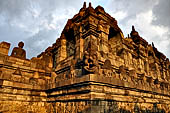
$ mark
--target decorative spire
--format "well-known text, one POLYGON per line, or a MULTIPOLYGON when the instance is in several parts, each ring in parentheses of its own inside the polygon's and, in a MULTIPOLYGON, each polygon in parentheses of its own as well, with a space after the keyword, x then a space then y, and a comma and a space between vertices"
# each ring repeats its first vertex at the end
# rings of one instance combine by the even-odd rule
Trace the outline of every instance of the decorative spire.
POLYGON ((85 10, 86 6, 86 2, 84 2, 83 7, 85 10))
POLYGON ((153 41, 152 43, 152 47, 155 47, 153 41))
POLYGON ((86 1, 85 3, 84 1, 83 6, 80 10, 79 13, 81 13, 80 16, 83 16, 83 14, 86 9, 86 1))
POLYGON ((132 30, 130 34, 132 38, 134 37, 138 37, 139 35, 137 31, 135 29, 134 24, 132 27, 132 30))
POLYGON ((95 11, 93 7, 92 6, 91 2, 89 2, 89 7, 87 9, 88 11, 86 12, 95 13, 95 11))
POLYGON ((64 34, 63 32, 60 37, 62 39, 66 39, 65 35, 64 34))
POLYGON ((93 7, 92 6, 90 1, 89 4, 89 8, 93 7))
POLYGON ((136 31, 134 25, 132 25, 132 31, 136 31))

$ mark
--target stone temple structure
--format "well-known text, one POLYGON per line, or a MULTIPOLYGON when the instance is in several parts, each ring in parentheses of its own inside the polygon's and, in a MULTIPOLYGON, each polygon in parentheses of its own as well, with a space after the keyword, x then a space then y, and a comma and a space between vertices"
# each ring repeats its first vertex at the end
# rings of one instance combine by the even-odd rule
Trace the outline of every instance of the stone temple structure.
POLYGON ((114 17, 112 17, 100 6, 93 8, 90 3, 87 8, 85 2, 84 5, 76 15, 71 19, 69 19, 60 36, 53 45, 49 47, 39 55, 30 59, 26 59, 26 51, 23 49, 24 43, 20 42, 18 47, 14 48, 11 56, 8 56, 8 51, 10 47, 10 43, 4 42, 0 42, 0 113, 170 113, 170 64, 169 60, 165 55, 158 51, 154 44, 150 44, 140 36, 133 26, 130 35, 125 38, 114 17))

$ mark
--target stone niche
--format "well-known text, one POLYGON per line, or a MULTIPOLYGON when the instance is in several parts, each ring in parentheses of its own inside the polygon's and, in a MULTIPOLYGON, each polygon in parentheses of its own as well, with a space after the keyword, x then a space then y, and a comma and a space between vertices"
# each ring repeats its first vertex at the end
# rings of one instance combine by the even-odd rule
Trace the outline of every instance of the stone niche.
POLYGON ((10 43, 5 42, 1 42, 0 45, 0 54, 8 55, 8 52, 10 47, 10 43))

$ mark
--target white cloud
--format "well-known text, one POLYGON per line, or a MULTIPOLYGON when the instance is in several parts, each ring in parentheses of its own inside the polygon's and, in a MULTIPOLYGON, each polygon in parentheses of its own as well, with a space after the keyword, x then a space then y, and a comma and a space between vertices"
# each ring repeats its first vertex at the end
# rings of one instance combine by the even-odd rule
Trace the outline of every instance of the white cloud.
POLYGON ((127 25, 125 26, 128 26, 135 25, 138 32, 139 32, 140 36, 147 40, 150 43, 154 42, 155 45, 158 49, 159 50, 165 54, 169 57, 168 51, 169 43, 170 45, 169 40, 167 34, 169 29, 166 27, 165 26, 153 25, 152 22, 154 19, 152 11, 150 9, 150 11, 138 14, 136 17, 137 18, 130 19, 127 21, 127 25))
POLYGON ((120 21, 123 20, 126 16, 127 18, 127 13, 122 11, 112 12, 114 11, 110 12, 107 12, 118 20, 120 21))
MULTIPOLYGON (((23 40, 25 43, 25 48, 28 54, 28 58, 35 56, 41 52, 46 48, 52 44, 60 35, 68 19, 73 17, 79 10, 83 6, 83 1, 75 0, 74 1, 62 0, 63 1, 56 0, 0 0, 0 40, 8 41, 11 42, 12 46, 16 46, 19 41, 23 40)), ((100 5, 104 7, 106 12, 108 12, 112 16, 117 19, 119 25, 126 37, 131 30, 131 26, 135 24, 136 28, 141 36, 151 43, 154 42, 156 47, 161 51, 170 57, 170 49, 168 48, 170 45, 169 37, 170 27, 169 23, 170 19, 168 15, 169 14, 169 10, 168 0, 91 0, 84 0, 88 2, 92 2, 93 7, 100 5)))
POLYGON ((49 0, 46 1, 42 0, 28 0, 30 1, 24 0, 23 1, 17 0, 13 0, 12 2, 9 0, 5 0, 7 1, 0 1, 0 21, 3 23, 0 23, 0 39, 3 40, 10 42, 12 44, 11 47, 17 46, 17 43, 21 40, 25 42, 25 48, 27 52, 27 57, 30 58, 37 55, 42 52, 42 51, 53 43, 54 43, 57 38, 59 37, 60 33, 64 27, 67 21, 67 19, 72 18, 72 16, 78 12, 75 8, 79 8, 75 5, 79 4, 79 2, 72 2, 64 0, 62 2, 55 0, 57 1, 49 0))

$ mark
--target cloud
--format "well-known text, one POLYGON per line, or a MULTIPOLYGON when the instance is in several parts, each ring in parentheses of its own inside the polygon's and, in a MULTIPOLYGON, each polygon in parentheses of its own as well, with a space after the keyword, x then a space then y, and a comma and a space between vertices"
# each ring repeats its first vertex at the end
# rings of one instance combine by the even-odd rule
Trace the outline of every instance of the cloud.
POLYGON ((109 13, 110 14, 118 20, 118 23, 120 27, 124 33, 125 36, 131 32, 131 26, 134 25, 135 25, 135 27, 141 36, 149 42, 149 43, 154 42, 156 47, 158 48, 158 50, 162 52, 170 58, 170 48, 169 50, 170 43, 170 39, 169 41, 170 35, 170 17, 169 13, 170 9, 169 4, 170 6, 170 1, 168 0, 109 0, 106 9, 109 13))
POLYGON ((31 55, 37 55, 44 51, 48 46, 52 45, 52 41, 54 44, 55 40, 59 37, 56 37, 60 34, 55 30, 49 30, 45 29, 40 31, 39 32, 32 36, 26 39, 25 42, 26 47, 25 48, 30 51, 27 51, 27 57, 29 58, 33 56, 31 55))
POLYGON ((170 27, 170 13, 169 15, 170 7, 170 1, 168 0, 161 0, 158 2, 160 3, 156 5, 153 9, 153 13, 155 17, 155 21, 154 19, 153 24, 157 25, 161 25, 165 26, 170 27))
MULTIPOLYGON (((134 24, 136 26, 136 30, 139 32, 140 36, 144 38, 146 40, 151 44, 153 42, 160 52, 162 52, 168 56, 169 57, 170 55, 168 51, 169 44, 170 40, 168 39, 168 35, 166 34, 170 31, 169 30, 168 28, 163 26, 153 25, 152 23, 154 19, 154 16, 152 10, 149 10, 149 11, 141 13, 136 16, 136 18, 130 19, 127 21, 126 26, 130 26, 134 24)), ((130 28, 128 27, 129 28, 124 28, 126 29, 130 28)))
POLYGON ((11 43, 11 50, 15 45, 16 47, 18 42, 22 40, 25 44, 25 48, 27 52, 27 57, 30 58, 34 56, 36 56, 46 48, 56 41, 55 40, 59 37, 59 36, 67 21, 67 19, 71 18, 73 15, 77 13, 80 8, 79 2, 75 2, 79 0, 75 0, 74 2, 64 0, 60 1, 56 0, 46 0, 48 1, 40 0, 11 0, 1 0, 0 3, 0 39, 3 40, 7 41, 11 43))
MULTIPOLYGON (((160 36, 160 38, 161 39, 157 40, 158 47, 159 46, 161 51, 164 51, 166 55, 170 58, 170 48, 169 50, 170 44, 170 15, 169 13, 170 9, 169 5, 170 7, 170 1, 168 0, 159 0, 159 2, 153 9, 154 21, 153 19, 152 24, 156 26, 160 26, 164 28, 166 28, 164 35, 160 36)), ((163 32, 160 30, 156 32, 161 32, 159 33, 163 32)))
MULTIPOLYGON (((25 48, 27 52, 27 57, 30 58, 36 56, 40 53, 46 48, 54 43, 55 41, 60 35, 68 19, 72 18, 79 10, 82 6, 84 1, 76 0, 73 1, 69 0, 61 0, 63 1, 55 0, 0 0, 0 40, 7 41, 12 44, 11 48, 18 45, 16 44, 21 40, 25 42, 25 48)), ((170 49, 168 48, 170 45, 169 41, 170 35, 170 21, 169 10, 170 0, 91 0, 85 0, 87 3, 91 1, 93 6, 95 7, 99 5, 103 6, 107 12, 117 19, 119 25, 123 32, 126 37, 131 30, 131 26, 134 25, 138 31, 141 36, 146 39, 149 43, 154 42, 156 47, 162 52, 166 54, 170 58, 170 49)))
MULTIPOLYGON (((109 0, 109 1, 106 6, 107 6, 106 9, 109 13, 110 14, 115 18, 119 21, 118 22, 122 28, 125 28, 122 26, 126 26, 128 21, 133 19, 135 21, 137 19, 136 16, 141 14, 142 13, 148 12, 148 11, 153 9, 153 7, 159 3, 159 0, 109 0), (120 15, 117 15, 118 14, 120 15)), ((126 34, 131 31, 127 31, 127 29, 124 29, 123 30, 126 34)), ((131 24, 129 27, 131 28, 131 24)))
POLYGON ((157 4, 158 4, 158 0, 109 0, 109 2, 107 4, 107 8, 105 8, 109 11, 116 12, 122 11, 126 13, 128 13, 127 17, 133 17, 142 12, 143 12, 147 11, 151 9, 157 4))
POLYGON ((27 45, 26 49, 30 51, 28 51, 28 55, 29 59, 33 54, 35 56, 39 54, 47 48, 47 47, 52 45, 60 35, 66 23, 68 18, 74 14, 71 14, 75 12, 75 10, 73 9, 65 9, 64 12, 57 12, 53 14, 48 18, 50 19, 45 19, 40 21, 40 26, 38 32, 31 36, 26 39, 25 42, 27 45))

